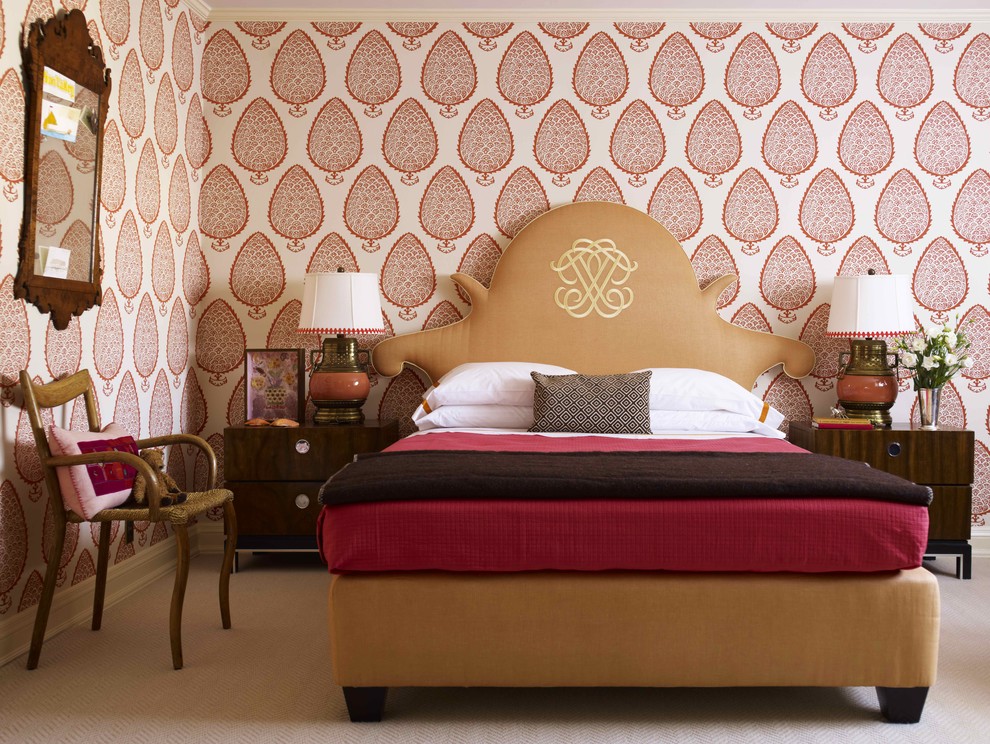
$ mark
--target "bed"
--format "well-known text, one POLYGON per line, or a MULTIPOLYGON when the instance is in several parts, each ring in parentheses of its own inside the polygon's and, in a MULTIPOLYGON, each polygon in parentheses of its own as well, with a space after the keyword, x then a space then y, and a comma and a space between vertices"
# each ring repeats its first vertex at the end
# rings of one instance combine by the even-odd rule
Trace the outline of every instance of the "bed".
MULTIPOLYGON (((389 686, 875 686, 882 716, 891 722, 917 722, 936 674, 940 602, 936 580, 921 566, 928 508, 915 504, 817 499, 814 457, 778 439, 749 432, 687 435, 571 436, 446 426, 406 438, 391 452, 350 465, 327 482, 319 536, 331 569, 329 616, 334 681, 342 686, 352 721, 380 721, 389 686), (638 473, 662 458, 692 500, 655 501, 638 473), (760 468, 792 472, 769 501, 761 500, 759 473, 750 478, 738 466, 743 455, 760 468), (546 492, 541 499, 509 498, 515 473, 528 473, 546 492), (903 542, 864 558, 889 533, 903 534, 903 542), (697 486, 698 463, 716 473, 732 473, 732 482, 716 476, 697 486), (552 493, 562 471, 569 479, 562 495, 552 493), (355 504, 339 500, 350 479, 355 504), (437 469, 453 471, 442 481, 430 481, 437 469), (384 478, 362 489, 368 475, 384 478), (389 491, 389 477, 404 487, 389 491), (570 499, 572 481, 581 499, 570 499)), ((809 373, 814 361, 811 349, 799 341, 732 326, 715 313, 716 300, 735 278, 723 276, 701 291, 683 248, 659 223, 635 209, 613 204, 587 202, 557 208, 531 222, 506 248, 488 289, 464 274, 452 277, 471 298, 472 312, 454 325, 386 340, 373 351, 376 370, 391 377, 408 362, 436 380, 464 365, 518 361, 596 375, 679 368, 716 373, 749 391, 760 374, 778 364, 793 378, 809 373)), ((902 488, 854 470, 835 476, 869 492, 902 488)))

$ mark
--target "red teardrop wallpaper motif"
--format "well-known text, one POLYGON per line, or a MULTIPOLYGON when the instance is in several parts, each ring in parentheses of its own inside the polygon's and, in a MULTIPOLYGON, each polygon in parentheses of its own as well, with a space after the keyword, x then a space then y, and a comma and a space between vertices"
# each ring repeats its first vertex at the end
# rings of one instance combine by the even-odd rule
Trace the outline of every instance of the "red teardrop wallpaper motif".
POLYGON ((155 295, 161 304, 160 309, 160 314, 163 318, 167 313, 166 303, 171 299, 175 284, 175 259, 173 251, 171 235, 167 225, 164 221, 159 224, 152 257, 152 284, 155 295))
POLYGON ((892 106, 900 107, 896 115, 898 119, 907 120, 913 118, 914 114, 910 109, 924 102, 931 95, 933 83, 933 72, 929 61, 923 49, 914 37, 909 34, 902 34, 893 43, 885 54, 877 75, 877 85, 881 98, 892 106))
POLYGON ((811 300, 815 292, 815 273, 808 256, 803 247, 792 236, 784 236, 770 251, 760 275, 760 293, 768 304, 779 310, 778 319, 784 323, 793 323, 796 319, 795 311, 807 305, 811 300))
POLYGON ((191 35, 187 18, 185 12, 181 12, 178 17, 175 26, 172 39, 171 56, 172 73, 175 84, 179 91, 178 98, 180 103, 186 103, 185 95, 192 87, 195 74, 191 35))
POLYGON ((511 29, 514 24, 510 22, 466 22, 461 25, 470 33, 482 40, 478 44, 479 49, 488 52, 495 50, 498 45, 497 39, 507 33, 511 29))
POLYGON ((784 52, 792 54, 801 50, 801 45, 798 41, 805 38, 815 31, 818 25, 817 23, 766 23, 766 27, 772 34, 785 42, 781 47, 784 52))
POLYGON ((353 167, 361 156, 363 147, 361 133, 357 122, 347 105, 339 98, 332 98, 322 106, 313 123, 307 139, 307 151, 310 161, 318 168, 328 173, 324 180, 329 184, 337 185, 343 182, 342 173, 353 167))
POLYGON ((214 250, 224 251, 229 248, 228 239, 237 235, 245 228, 249 215, 248 202, 242 186, 232 171, 224 165, 218 165, 209 172, 203 180, 199 200, 199 226, 203 234, 214 239, 211 245, 214 250))
POLYGON ((851 36, 861 42, 857 48, 865 54, 871 54, 876 51, 877 47, 875 41, 887 35, 893 28, 893 24, 889 23, 865 22, 867 23, 846 23, 842 24, 843 29, 851 36))
POLYGON ((159 0, 142 0, 139 29, 139 44, 143 61, 148 68, 146 77, 149 84, 155 84, 155 73, 161 66, 164 55, 164 35, 161 11, 161 6, 159 0))
POLYGON ((990 72, 990 36, 986 33, 980 33, 968 43, 955 68, 953 81, 956 94, 963 103, 975 109, 972 115, 974 119, 981 122, 990 119, 990 87, 985 83, 990 72))
POLYGON ((149 294, 145 292, 142 296, 135 324, 133 342, 133 356, 134 368, 142 379, 140 385, 142 392, 147 392, 149 388, 149 378, 153 374, 157 364, 159 347, 158 338, 158 331, 154 308, 149 294))
POLYGON ((705 22, 701 23, 691 23, 690 26, 693 31, 703 38, 708 40, 706 47, 710 52, 717 53, 722 51, 725 47, 723 41, 738 32, 742 24, 737 23, 715 22, 705 22))
POLYGON ((944 238, 938 237, 923 252, 913 274, 912 287, 915 298, 923 307, 932 312, 931 323, 944 324, 950 320, 947 311, 959 307, 962 303, 968 291, 968 277, 966 269, 960 256, 951 243, 944 238))
POLYGON ((650 48, 648 40, 658 35, 665 27, 667 23, 661 22, 617 22, 613 24, 616 30, 624 36, 632 40, 628 48, 635 52, 645 52, 650 48))
POLYGON ((459 114, 456 106, 468 100, 475 91, 477 84, 477 70, 471 53, 459 35, 451 31, 447 31, 438 38, 429 51, 423 64, 421 75, 421 86, 427 98, 441 106, 440 113, 443 118, 451 118, 459 114))
POLYGON ((123 359, 124 347, 122 320, 113 290, 108 288, 104 290, 104 296, 97 315, 94 336, 94 365, 97 373, 104 383, 101 389, 104 395, 109 396, 113 390, 112 381, 120 371, 123 359))
POLYGON ((279 299, 284 291, 286 282, 284 266, 274 246, 263 233, 257 232, 249 237, 238 252, 231 269, 229 285, 234 297, 251 308, 248 313, 249 317, 255 320, 266 317, 265 307, 279 299))
POLYGON ((137 53, 132 49, 127 55, 120 74, 119 87, 119 102, 120 122, 129 138, 127 145, 128 151, 132 153, 136 152, 136 140, 142 136, 144 132, 146 117, 145 86, 137 53))
POLYGON ((183 244, 183 233, 188 229, 190 221, 190 188, 188 174, 183 156, 179 154, 172 169, 169 185, 168 208, 169 216, 172 226, 176 233, 175 239, 177 247, 183 244))
POLYGON ((573 202, 590 201, 602 201, 625 204, 625 200, 618 184, 609 172, 604 168, 600 166, 589 172, 580 185, 574 197, 573 202))
POLYGON ((524 30, 511 41, 499 65, 496 82, 500 94, 510 103, 517 106, 516 116, 523 119, 532 117, 534 113, 532 106, 545 100, 548 96, 553 84, 553 74, 547 53, 534 35, 524 30))
POLYGON ((383 297, 400 308, 399 317, 408 321, 417 317, 416 307, 426 302, 433 294, 436 288, 436 276, 432 262, 423 244, 412 233, 406 233, 399 238, 389 252, 382 268, 380 282, 383 297))
POLYGON ((458 139, 458 152, 461 162, 467 167, 479 174, 475 180, 480 186, 488 186, 494 183, 494 174, 506 167, 514 154, 514 141, 508 121, 494 101, 487 98, 479 102, 467 117, 458 139))
POLYGON ((875 219, 876 227, 883 237, 898 245, 893 251, 899 256, 909 255, 912 249, 908 244, 922 238, 931 225, 931 212, 927 197, 917 178, 909 170, 901 169, 894 174, 882 191, 876 206, 875 219))
POLYGON ((328 38, 327 43, 327 47, 334 51, 338 51, 344 48, 346 44, 345 38, 360 29, 361 23, 353 22, 315 22, 311 24, 315 30, 328 38))
POLYGON ((116 61, 119 57, 118 47, 122 46, 127 42, 130 29, 130 0, 101 0, 100 5, 100 14, 104 29, 111 42, 109 53, 110 58, 116 61))
POLYGON ((358 175, 348 193, 344 206, 344 220, 349 230, 359 237, 365 239, 361 247, 372 253, 380 248, 378 240, 392 233, 397 225, 399 217, 399 205, 393 188, 381 170, 371 164, 358 175))
POLYGON ((306 268, 306 272, 335 272, 339 267, 349 272, 355 272, 359 270, 355 255, 341 235, 337 233, 329 233, 317 246, 306 268))
POLYGON ((683 107, 695 102, 700 97, 705 85, 704 68, 698 55, 690 41, 682 33, 674 32, 662 43, 653 61, 649 76, 649 85, 652 94, 659 102, 669 107, 667 114, 672 119, 681 119, 686 115, 683 107))
POLYGON ((242 361, 245 347, 245 337, 243 325, 230 305, 222 299, 213 301, 205 310, 197 328, 195 345, 197 365, 210 374, 209 382, 217 387, 227 383, 226 373, 231 372, 239 367, 242 361))
POLYGON ((713 188, 722 185, 721 175, 735 167, 742 155, 742 145, 739 131, 731 114, 719 101, 713 99, 703 107, 692 124, 687 136, 686 151, 688 161, 697 170, 706 176, 704 184, 713 188))
POLYGON ((742 39, 733 52, 725 72, 725 85, 728 95, 734 102, 747 108, 743 115, 746 119, 754 120, 761 117, 762 113, 759 108, 768 104, 776 97, 780 89, 780 70, 775 57, 765 40, 758 33, 750 33, 742 39))
POLYGON ((364 114, 373 118, 382 115, 381 105, 393 99, 398 92, 401 82, 400 68, 394 51, 388 41, 377 31, 369 31, 358 43, 348 62, 346 70, 346 85, 348 93, 354 98, 365 105, 364 114))
POLYGON ((806 236, 819 243, 818 252, 823 255, 830 255, 835 252, 834 243, 844 238, 851 232, 855 215, 854 206, 849 192, 835 171, 827 168, 816 175, 811 182, 802 199, 799 212, 799 222, 802 231, 806 236))
POLYGON ((990 173, 983 169, 978 169, 968 176, 959 191, 952 206, 952 226, 957 235, 965 241, 973 244, 970 250, 972 255, 981 257, 987 255, 990 242, 990 210, 986 209, 990 201, 990 173))
POLYGON ((21 579, 26 566, 28 551, 28 531, 23 507, 18 493, 13 483, 6 478, 0 486, 0 539, 5 549, 0 554, 0 615, 6 614, 12 607, 11 593, 21 579))
POLYGON ((169 158, 174 152, 177 144, 178 130, 177 110, 174 91, 170 76, 166 72, 159 85, 155 104, 154 127, 156 144, 162 152, 161 163, 163 168, 169 168, 169 158))
POLYGON ((301 165, 293 165, 281 178, 276 186, 269 203, 268 213, 269 223, 275 232, 289 240, 287 246, 290 251, 297 252, 305 248, 304 239, 314 234, 323 223, 324 213, 323 201, 315 182, 306 170, 301 165))
POLYGON ((971 24, 967 23, 920 23, 919 28, 929 38, 937 40, 939 43, 935 45, 935 51, 944 54, 948 54, 954 50, 954 46, 951 41, 958 38, 967 32, 970 28, 971 24))
POLYGON ((24 150, 24 129, 22 125, 25 115, 25 104, 24 93, 19 73, 13 68, 9 68, 0 79, 0 175, 4 182, 3 193, 8 202, 13 202, 19 198, 16 185, 23 180, 24 150))
POLYGON ((128 210, 123 220, 118 236, 115 258, 115 276, 120 293, 126 300, 124 309, 128 314, 134 310, 132 301, 137 295, 141 287, 143 272, 143 264, 141 240, 136 221, 132 211, 128 210))
POLYGON ((660 179, 651 196, 647 211, 655 219, 662 224, 680 241, 685 241, 694 236, 700 228, 703 218, 703 207, 697 190, 685 172, 676 167, 667 171, 660 179))
MULTIPOLYGON (((738 276, 739 272, 736 264, 723 241, 714 234, 703 239, 690 258, 698 280, 699 288, 704 289, 713 281, 725 275, 733 275, 738 276)), ((716 309, 720 310, 731 304, 739 294, 739 281, 734 281, 720 293, 716 301, 716 309)))
POLYGON ((158 217, 161 199, 160 190, 160 174, 154 145, 150 139, 146 139, 142 147, 137 169, 135 190, 138 212, 145 224, 143 231, 145 237, 149 239, 152 235, 151 225, 158 217))
POLYGON ((252 37, 251 43, 253 48, 261 50, 268 48, 271 43, 269 37, 281 31, 285 26, 286 22, 264 21, 249 21, 247 22, 237 22, 235 25, 243 32, 252 37))
POLYGON ((403 48, 407 50, 412 51, 419 49, 422 45, 421 38, 429 34, 437 27, 437 23, 431 22, 414 21, 412 22, 393 22, 387 24, 388 28, 399 36, 403 38, 403 48))
POLYGON ((857 276, 869 273, 871 269, 878 274, 891 274, 890 270, 886 260, 876 243, 868 237, 864 236, 855 240, 843 257, 836 276, 857 276))
POLYGON ((845 45, 831 32, 817 40, 804 63, 801 74, 801 89, 808 101, 821 108, 820 117, 827 121, 834 119, 838 116, 835 108, 848 102, 855 92, 857 83, 855 67, 845 45))
POLYGON ((776 229, 779 222, 779 212, 776 200, 769 184, 762 174, 754 168, 749 168, 740 175, 733 184, 725 201, 722 217, 724 227, 731 236, 744 243, 742 250, 743 254, 754 255, 759 252, 759 242, 769 237, 776 229))
POLYGON ((952 185, 949 176, 962 170, 970 159, 970 140, 963 121, 951 105, 943 101, 936 104, 926 116, 915 140, 915 157, 919 165, 927 172, 936 177, 932 183, 936 188, 944 189, 952 185))
POLYGON ((550 206, 546 193, 533 171, 523 166, 516 170, 510 175, 498 196, 495 207, 495 223, 501 233, 510 238, 536 217, 549 210, 550 206))
POLYGON ((890 128, 882 112, 871 101, 864 101, 855 108, 843 126, 839 139, 838 150, 839 160, 846 169, 859 177, 856 181, 856 185, 864 189, 872 187, 875 183, 873 177, 883 172, 892 162, 894 151, 894 143, 890 128))
POLYGON ((815 365, 809 374, 816 379, 815 387, 820 390, 825 391, 833 389, 835 379, 839 373, 839 356, 841 352, 848 352, 849 344, 847 339, 826 337, 825 333, 827 329, 831 306, 826 303, 817 307, 811 314, 802 329, 799 339, 811 346, 815 353, 815 365))
POLYGON ((166 355, 169 369, 174 376, 173 386, 178 388, 181 383, 181 375, 187 367, 189 350, 189 332, 184 307, 181 299, 177 299, 173 306, 170 314, 167 332, 166 355))
POLYGON ((202 51, 201 72, 202 95, 204 99, 214 104, 213 113, 220 118, 231 113, 230 105, 240 100, 245 94, 250 84, 250 68, 243 49, 231 33, 225 29, 221 29, 210 37, 202 51))
POLYGON ((593 107, 591 116, 598 119, 603 119, 609 116, 608 106, 616 103, 624 96, 629 86, 628 70, 622 54, 613 39, 607 33, 599 32, 590 38, 581 51, 574 67, 572 81, 573 89, 580 100, 593 107))
POLYGON ((237 121, 232 140, 232 155, 237 164, 253 173, 250 177, 251 182, 258 185, 267 183, 268 179, 267 173, 282 164, 287 154, 287 134, 283 123, 277 112, 268 101, 262 98, 255 98, 244 110, 237 121))
POLYGON ((271 68, 270 79, 271 89, 280 100, 291 105, 288 114, 297 118, 305 116, 307 112, 306 104, 316 100, 324 90, 326 83, 326 72, 322 57, 310 37, 303 31, 297 30, 288 35, 279 48, 271 68))
POLYGON ((190 317, 195 315, 194 308, 205 295, 210 285, 210 275, 208 265, 201 249, 198 235, 194 230, 187 241, 183 259, 182 277, 183 293, 186 301, 190 306, 190 317))
POLYGON ((628 183, 636 188, 646 185, 645 175, 659 167, 665 155, 665 139, 659 122, 650 107, 643 100, 635 100, 628 105, 617 121, 610 140, 610 155, 613 163, 619 168, 630 175, 628 183))
POLYGON ((455 169, 446 165, 436 173, 427 186, 420 204, 419 216, 420 224, 427 234, 441 241, 437 248, 443 253, 452 252, 456 247, 452 240, 462 237, 471 229, 475 219, 474 203, 467 185, 455 169))
POLYGON ((416 99, 408 98, 400 104, 390 118, 382 141, 382 152, 388 165, 404 173, 400 180, 405 185, 413 185, 419 182, 417 173, 431 166, 437 157, 438 145, 436 129, 426 109, 416 99))
POLYGON ((589 27, 589 23, 569 22, 546 22, 538 24, 540 29, 549 36, 555 39, 554 47, 557 51, 564 52, 571 50, 573 46, 572 40, 584 33, 589 27))

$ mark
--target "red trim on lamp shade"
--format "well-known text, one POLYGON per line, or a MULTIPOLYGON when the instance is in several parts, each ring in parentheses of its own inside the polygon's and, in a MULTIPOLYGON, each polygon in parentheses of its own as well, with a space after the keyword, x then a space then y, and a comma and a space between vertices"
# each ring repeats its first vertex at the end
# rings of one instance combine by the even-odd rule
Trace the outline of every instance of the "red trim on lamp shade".
POLYGON ((826 331, 824 335, 827 337, 838 338, 872 339, 877 338, 883 339, 888 338, 896 338, 904 335, 908 335, 916 331, 916 329, 912 329, 907 331, 884 331, 866 332, 860 331, 856 332, 834 331, 826 331))
POLYGON ((298 328, 297 333, 312 333, 324 335, 351 334, 360 334, 364 335, 377 334, 382 334, 387 332, 385 327, 379 328, 298 328))

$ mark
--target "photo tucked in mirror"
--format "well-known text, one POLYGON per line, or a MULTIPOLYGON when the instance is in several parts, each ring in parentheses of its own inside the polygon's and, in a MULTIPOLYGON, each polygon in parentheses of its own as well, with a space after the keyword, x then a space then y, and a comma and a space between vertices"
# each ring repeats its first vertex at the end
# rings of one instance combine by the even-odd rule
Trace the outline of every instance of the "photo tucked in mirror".
POLYGON ((102 138, 110 89, 109 71, 105 67, 100 49, 91 40, 82 11, 76 10, 33 23, 22 47, 26 85, 25 193, 19 269, 14 294, 33 303, 43 312, 51 312, 54 328, 64 328, 73 315, 77 315, 101 301, 102 260, 100 255, 99 202, 102 138))

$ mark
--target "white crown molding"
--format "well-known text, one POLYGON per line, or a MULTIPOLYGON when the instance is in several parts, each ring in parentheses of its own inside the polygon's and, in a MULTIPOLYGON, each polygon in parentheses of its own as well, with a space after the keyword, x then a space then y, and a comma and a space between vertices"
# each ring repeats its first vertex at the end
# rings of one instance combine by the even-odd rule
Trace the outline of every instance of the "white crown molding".
POLYGON ((702 8, 650 9, 597 8, 593 9, 449 9, 410 8, 402 9, 355 8, 351 9, 280 7, 234 9, 214 9, 203 0, 182 0, 192 9, 212 22, 257 21, 309 22, 314 21, 358 21, 372 23, 399 21, 474 22, 493 21, 530 22, 574 20, 592 22, 643 21, 693 22, 698 21, 785 22, 955 22, 990 23, 990 9, 949 9, 939 8, 899 10, 862 8, 858 9, 738 9, 734 10, 702 8))
MULTIPOLYGON (((202 0, 180 0, 187 8, 202 18, 211 20, 210 15, 218 11, 212 10, 212 6, 202 0)), ((242 18, 238 18, 234 20, 245 20, 242 18)))

